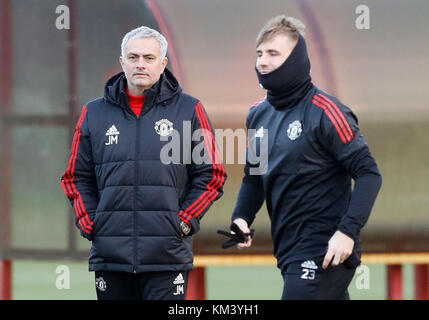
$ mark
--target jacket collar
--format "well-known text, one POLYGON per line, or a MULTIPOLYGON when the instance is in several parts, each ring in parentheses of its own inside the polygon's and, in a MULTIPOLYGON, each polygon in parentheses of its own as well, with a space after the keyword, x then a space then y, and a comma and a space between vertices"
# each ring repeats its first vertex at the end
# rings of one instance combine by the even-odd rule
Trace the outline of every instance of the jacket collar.
MULTIPOLYGON (((177 80, 171 72, 166 68, 164 72, 161 75, 159 80, 149 89, 144 91, 145 97, 145 106, 151 106, 155 103, 164 106, 177 95, 181 93, 182 90, 177 80)), ((106 83, 104 90, 104 99, 107 101, 126 109, 130 109, 128 97, 126 93, 127 84, 127 80, 124 73, 120 72, 109 79, 106 83)))

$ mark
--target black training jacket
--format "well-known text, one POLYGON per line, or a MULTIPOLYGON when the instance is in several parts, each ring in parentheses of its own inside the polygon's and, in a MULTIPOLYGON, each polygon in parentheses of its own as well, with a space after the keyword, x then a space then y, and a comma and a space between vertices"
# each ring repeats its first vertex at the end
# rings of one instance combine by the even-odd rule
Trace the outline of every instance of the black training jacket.
POLYGON ((76 225, 83 236, 92 242, 89 260, 89 271, 99 270, 133 272, 190 270, 193 266, 192 234, 198 233, 200 220, 214 201, 222 196, 222 189, 226 176, 214 138, 213 130, 204 109, 198 100, 184 93, 173 75, 166 69, 156 84, 147 91, 141 115, 137 117, 131 109, 126 92, 127 81, 123 73, 116 74, 106 83, 104 97, 90 102, 84 106, 76 127, 71 155, 66 172, 62 176, 62 186, 74 209, 76 225), (194 162, 190 151, 202 143, 207 161, 194 162), (192 225, 190 236, 183 236, 180 227, 181 219, 192 225), (191 139, 191 133, 200 128, 202 133, 199 139, 191 139), (181 144, 173 143, 173 138, 179 138, 181 144), (165 161, 166 154, 173 161, 165 161))
POLYGON ((337 99, 314 86, 305 95, 297 104, 290 108, 275 109, 266 98, 250 109, 247 119, 247 127, 256 131, 249 134, 248 160, 238 200, 232 219, 241 217, 251 224, 265 199, 271 222, 271 228, 275 255, 282 270, 291 262, 318 258, 326 254, 329 240, 338 229, 355 240, 354 251, 348 262, 355 267, 359 264, 361 250, 360 231, 367 221, 381 184, 381 176, 364 138, 359 129, 357 119, 351 110, 337 99), (267 163, 266 167, 249 158, 250 147, 262 159, 264 151, 260 144, 264 138, 268 138, 267 163), (249 170, 261 167, 261 174, 251 174, 249 170), (352 178, 356 182, 353 190, 351 184, 352 178))

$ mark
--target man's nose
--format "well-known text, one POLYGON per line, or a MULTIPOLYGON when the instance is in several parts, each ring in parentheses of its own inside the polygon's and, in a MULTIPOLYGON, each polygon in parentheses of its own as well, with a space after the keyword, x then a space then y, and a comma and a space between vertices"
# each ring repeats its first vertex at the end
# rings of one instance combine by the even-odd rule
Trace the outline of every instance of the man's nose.
POLYGON ((268 55, 261 55, 257 60, 256 66, 259 70, 259 68, 268 66, 269 62, 269 60, 267 56, 268 55))
POLYGON ((146 68, 146 64, 144 58, 145 57, 139 57, 138 61, 137 62, 137 68, 141 69, 145 69, 146 68))

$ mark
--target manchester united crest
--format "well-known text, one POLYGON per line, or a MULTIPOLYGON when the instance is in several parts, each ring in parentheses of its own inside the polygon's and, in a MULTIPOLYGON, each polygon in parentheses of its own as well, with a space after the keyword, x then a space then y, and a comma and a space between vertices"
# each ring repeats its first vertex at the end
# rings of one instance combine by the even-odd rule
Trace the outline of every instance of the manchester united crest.
POLYGON ((158 134, 161 136, 166 136, 170 135, 173 130, 173 123, 167 119, 162 119, 158 121, 155 124, 154 128, 157 134, 158 134))
POLYGON ((302 131, 302 126, 300 121, 298 120, 296 120, 289 125, 287 132, 288 137, 292 140, 292 141, 296 139, 301 135, 302 131))

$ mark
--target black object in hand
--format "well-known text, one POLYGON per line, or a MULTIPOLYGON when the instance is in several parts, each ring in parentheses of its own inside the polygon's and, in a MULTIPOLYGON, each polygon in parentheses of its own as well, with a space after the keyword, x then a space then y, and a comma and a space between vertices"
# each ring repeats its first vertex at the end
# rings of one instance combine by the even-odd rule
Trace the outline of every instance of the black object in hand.
POLYGON ((252 238, 255 231, 256 230, 252 229, 251 228, 250 233, 245 233, 239 228, 237 224, 233 223, 232 223, 230 227, 230 228, 233 233, 221 230, 218 230, 217 233, 225 236, 229 238, 231 238, 224 243, 223 242, 222 248, 225 249, 233 246, 239 243, 243 243, 247 242, 249 236, 249 234, 252 238))

